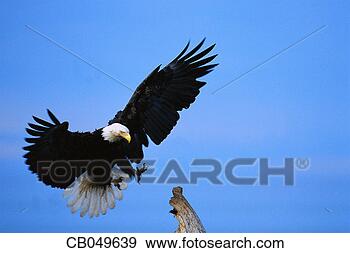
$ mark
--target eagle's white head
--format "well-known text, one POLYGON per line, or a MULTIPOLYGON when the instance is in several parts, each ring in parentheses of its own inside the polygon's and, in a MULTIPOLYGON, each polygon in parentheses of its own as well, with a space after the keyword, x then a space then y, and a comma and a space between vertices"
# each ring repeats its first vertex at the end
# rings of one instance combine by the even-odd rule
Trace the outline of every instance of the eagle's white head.
POLYGON ((131 139, 131 137, 129 133, 129 129, 125 126, 119 123, 114 123, 102 129, 102 136, 104 139, 105 140, 111 142, 115 142, 119 136, 125 139, 130 143, 131 139))

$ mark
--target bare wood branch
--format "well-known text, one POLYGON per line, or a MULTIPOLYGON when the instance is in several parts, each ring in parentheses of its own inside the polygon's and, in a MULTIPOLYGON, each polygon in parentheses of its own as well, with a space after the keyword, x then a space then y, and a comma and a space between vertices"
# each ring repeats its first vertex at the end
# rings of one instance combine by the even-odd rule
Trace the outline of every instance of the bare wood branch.
POLYGON ((204 233, 206 232, 197 214, 183 195, 183 189, 179 186, 172 189, 173 196, 168 203, 174 208, 170 212, 174 214, 179 223, 179 225, 176 231, 178 233, 204 233))

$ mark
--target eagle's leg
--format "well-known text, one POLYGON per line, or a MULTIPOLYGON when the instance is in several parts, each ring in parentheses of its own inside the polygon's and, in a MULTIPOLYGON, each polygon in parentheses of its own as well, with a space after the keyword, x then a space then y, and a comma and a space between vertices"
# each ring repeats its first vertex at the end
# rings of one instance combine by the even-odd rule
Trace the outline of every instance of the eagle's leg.
MULTIPOLYGON (((116 160, 116 164, 121 170, 123 172, 129 175, 130 179, 131 178, 135 177, 136 182, 139 183, 140 183, 141 178, 142 174, 146 171, 148 167, 146 164, 147 163, 143 163, 141 167, 136 167, 136 169, 132 166, 129 160, 125 159, 119 159, 121 160, 116 160)), ((115 182, 118 183, 118 178, 117 179, 116 177, 115 182)))
POLYGON ((141 177, 143 173, 147 171, 148 167, 146 164, 147 163, 143 163, 141 167, 137 167, 136 170, 136 179, 137 183, 140 183, 141 177))
POLYGON ((116 165, 120 170, 128 175, 130 179, 133 179, 131 178, 136 177, 136 171, 133 167, 129 160, 127 159, 119 159, 115 161, 116 163, 116 165))

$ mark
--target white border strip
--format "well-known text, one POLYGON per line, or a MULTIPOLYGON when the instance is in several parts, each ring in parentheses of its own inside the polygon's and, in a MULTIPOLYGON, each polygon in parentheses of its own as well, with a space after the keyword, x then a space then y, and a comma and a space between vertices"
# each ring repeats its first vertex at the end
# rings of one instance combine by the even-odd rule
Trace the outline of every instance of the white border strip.
POLYGON ((303 233, 296 234, 268 233, 252 233, 242 234, 236 233, 194 234, 156 233, 152 234, 140 233, 136 234, 126 233, 121 234, 99 233, 46 233, 9 233, 7 234, 0 234, 0 248, 1 252, 27 252, 44 253, 80 252, 87 250, 90 252, 112 251, 135 252, 162 252, 166 251, 179 252, 215 252, 219 251, 232 252, 290 252, 294 253, 303 252, 328 252, 335 253, 350 252, 350 234, 323 233, 321 234, 311 233, 307 234, 303 233), (177 241, 177 248, 147 248, 146 243, 151 240, 173 240, 177 241), (274 244, 276 248, 257 248, 257 241, 260 241, 260 245, 270 246, 274 244), (247 246, 251 245, 251 248, 242 248, 243 245, 247 246), (90 245, 86 245, 87 240, 89 240, 90 245), (80 239, 80 247, 77 245, 80 239), (133 248, 135 240, 137 244, 133 248), (112 246, 111 240, 114 240, 112 246), (280 243, 283 239, 283 245, 280 243), (199 246, 197 249, 195 245, 199 246))

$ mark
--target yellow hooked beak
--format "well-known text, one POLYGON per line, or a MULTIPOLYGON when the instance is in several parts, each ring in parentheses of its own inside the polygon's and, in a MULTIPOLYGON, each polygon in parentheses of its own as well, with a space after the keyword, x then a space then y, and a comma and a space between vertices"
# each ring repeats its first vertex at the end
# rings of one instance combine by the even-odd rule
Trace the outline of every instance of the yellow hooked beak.
POLYGON ((131 137, 129 133, 125 132, 121 132, 119 135, 123 138, 127 140, 128 142, 129 144, 131 140, 131 137))

